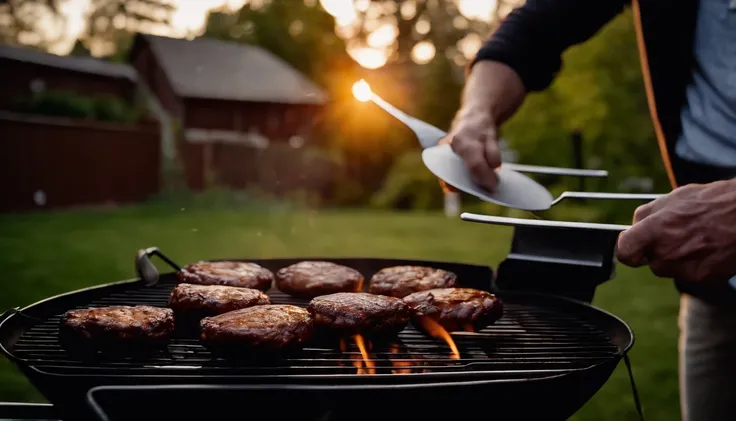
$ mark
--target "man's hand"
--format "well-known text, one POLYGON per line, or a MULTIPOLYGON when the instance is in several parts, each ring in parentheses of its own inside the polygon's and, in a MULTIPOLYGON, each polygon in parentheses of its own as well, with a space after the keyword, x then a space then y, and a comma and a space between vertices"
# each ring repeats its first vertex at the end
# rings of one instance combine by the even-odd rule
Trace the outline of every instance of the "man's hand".
POLYGON ((634 225, 620 235, 617 248, 617 257, 624 264, 634 267, 649 265, 654 275, 692 282, 726 281, 736 274, 736 179, 701 185, 688 185, 679 188, 667 195, 638 208, 634 215, 634 225))
POLYGON ((450 143, 454 152, 463 158, 474 182, 490 191, 494 191, 497 183, 495 171, 501 164, 500 150, 498 144, 498 127, 515 112, 523 101, 526 91, 520 78, 510 67, 500 63, 488 61, 483 61, 474 65, 464 89, 461 108, 456 115, 449 135, 439 143, 450 143))

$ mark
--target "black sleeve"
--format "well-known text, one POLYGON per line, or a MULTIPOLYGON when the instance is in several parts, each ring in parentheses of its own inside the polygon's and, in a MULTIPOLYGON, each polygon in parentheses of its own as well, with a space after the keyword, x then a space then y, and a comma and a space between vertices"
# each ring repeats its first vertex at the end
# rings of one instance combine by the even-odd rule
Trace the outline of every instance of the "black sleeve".
POLYGON ((513 10, 504 20, 496 31, 478 52, 470 66, 481 60, 492 60, 506 64, 518 73, 528 91, 539 91, 548 87, 562 66, 562 54, 569 47, 587 40, 597 33, 603 26, 623 11, 628 0, 527 0, 524 5, 513 10))

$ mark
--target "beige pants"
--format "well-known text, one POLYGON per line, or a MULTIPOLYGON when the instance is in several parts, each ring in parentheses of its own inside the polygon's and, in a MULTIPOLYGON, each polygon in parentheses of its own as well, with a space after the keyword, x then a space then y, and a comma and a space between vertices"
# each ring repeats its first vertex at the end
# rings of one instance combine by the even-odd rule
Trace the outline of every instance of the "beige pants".
POLYGON ((681 335, 679 343, 680 389, 682 416, 683 421, 736 421, 736 308, 730 309, 714 306, 688 295, 682 294, 679 323, 681 335))

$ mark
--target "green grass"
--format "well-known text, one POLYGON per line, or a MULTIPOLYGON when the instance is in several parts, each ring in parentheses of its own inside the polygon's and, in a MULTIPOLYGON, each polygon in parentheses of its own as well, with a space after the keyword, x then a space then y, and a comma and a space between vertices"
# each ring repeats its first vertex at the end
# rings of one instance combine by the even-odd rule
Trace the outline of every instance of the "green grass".
MULTIPOLYGON (((318 212, 303 211, 259 212, 252 210, 193 210, 160 204, 110 210, 93 210, 0 216, 0 265, 4 278, 0 284, 0 309, 25 305, 48 296, 86 286, 134 277, 133 257, 138 249, 156 245, 178 262, 188 262, 200 259, 231 257, 359 256, 417 258, 497 265, 508 251, 511 229, 466 223, 434 214, 397 214, 362 211, 318 212)), ((677 379, 677 325, 678 296, 671 282, 654 278, 647 269, 632 270, 619 265, 617 277, 599 288, 593 303, 620 316, 631 325, 637 337, 631 356, 647 421, 679 419, 677 379)), ((575 416, 575 420, 621 420, 636 419, 628 377, 623 362, 602 390, 575 416)), ((13 366, 4 359, 0 361, 0 400, 44 400, 13 366)), ((527 404, 533 404, 535 397, 529 396, 527 404)))

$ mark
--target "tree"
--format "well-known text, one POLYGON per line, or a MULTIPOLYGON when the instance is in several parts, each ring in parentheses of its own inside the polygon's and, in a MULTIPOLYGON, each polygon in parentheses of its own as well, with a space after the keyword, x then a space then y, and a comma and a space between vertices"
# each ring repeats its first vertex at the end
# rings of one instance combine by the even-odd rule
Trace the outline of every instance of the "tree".
POLYGON ((6 0, 0 4, 0 42, 7 44, 20 44, 45 50, 49 50, 60 44, 69 43, 70 47, 81 41, 83 48, 76 48, 76 52, 80 53, 85 49, 96 55, 105 55, 114 54, 121 49, 119 44, 128 41, 132 32, 141 30, 145 32, 168 27, 174 7, 168 0, 91 0, 89 7, 85 13, 83 21, 72 21, 63 11, 66 3, 62 0, 6 0))

